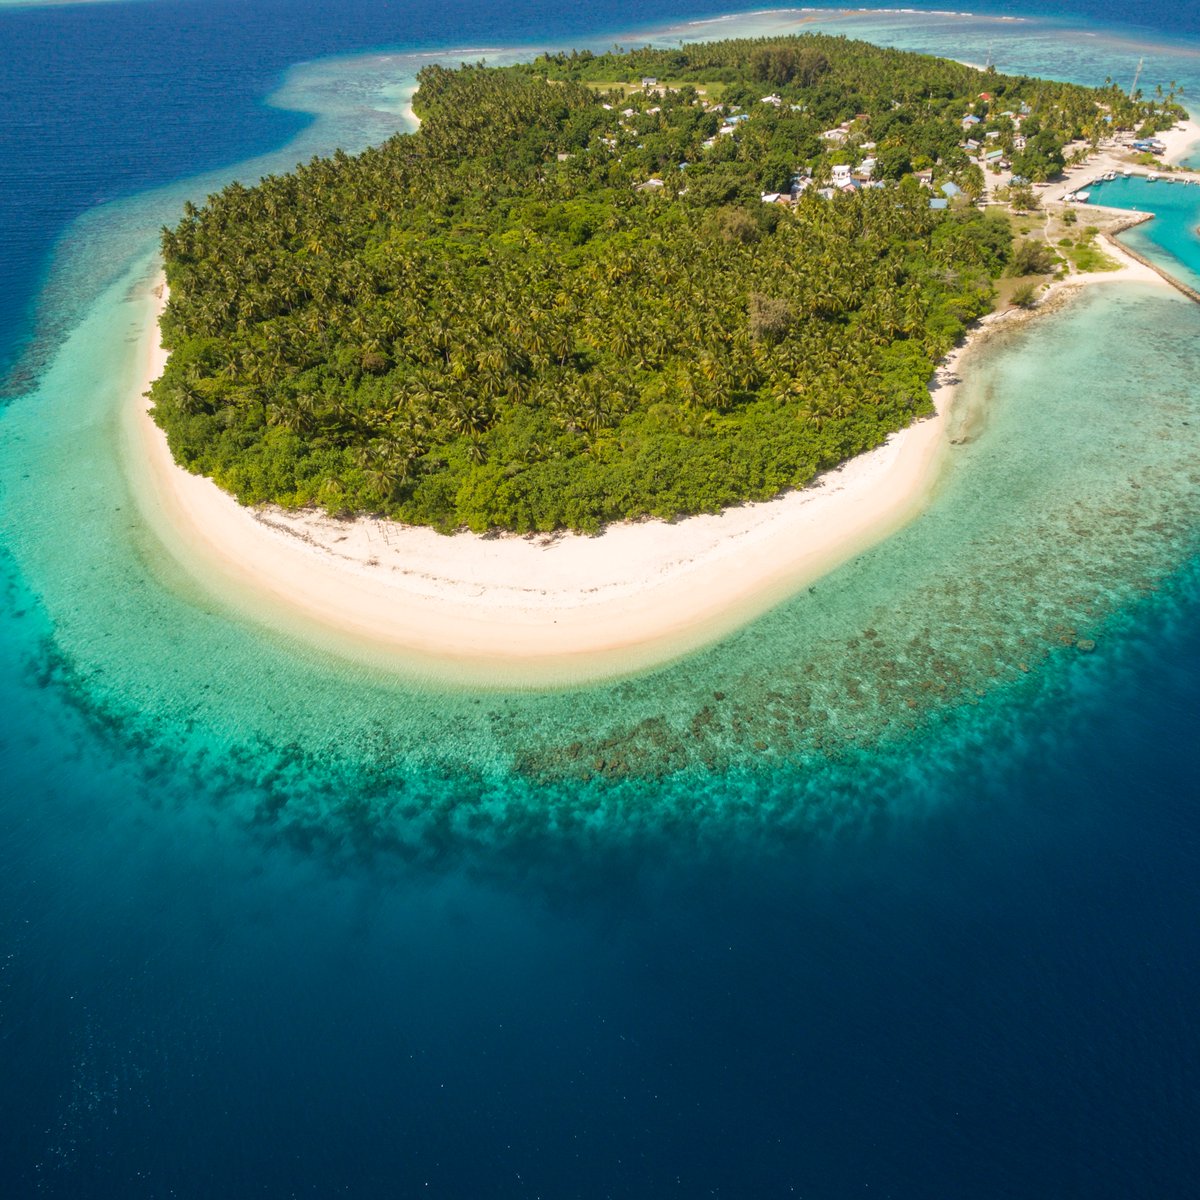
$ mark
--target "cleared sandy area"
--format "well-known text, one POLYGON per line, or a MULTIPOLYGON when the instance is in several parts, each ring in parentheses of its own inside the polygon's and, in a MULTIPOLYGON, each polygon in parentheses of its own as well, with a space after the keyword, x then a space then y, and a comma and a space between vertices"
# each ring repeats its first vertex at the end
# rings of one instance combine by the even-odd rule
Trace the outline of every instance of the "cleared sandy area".
POLYGON ((1200 153, 1200 123, 1190 114, 1187 119, 1178 123, 1173 129, 1155 135, 1167 147, 1164 157, 1168 163, 1178 163, 1190 153, 1200 153))

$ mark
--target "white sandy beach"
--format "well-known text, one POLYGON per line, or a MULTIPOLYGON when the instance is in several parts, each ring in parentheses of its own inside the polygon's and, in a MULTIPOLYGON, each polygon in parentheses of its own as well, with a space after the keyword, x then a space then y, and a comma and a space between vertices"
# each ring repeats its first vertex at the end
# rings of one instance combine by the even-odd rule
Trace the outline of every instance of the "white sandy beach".
MULTIPOLYGON (((418 670, 506 682, 554 683, 625 672, 667 660, 734 629, 889 535, 919 514, 935 487, 950 444, 948 428, 959 368, 983 333, 1022 316, 1011 310, 996 313, 941 365, 931 387, 937 414, 891 436, 885 445, 778 499, 669 523, 655 520, 611 525, 601 536, 451 536, 371 518, 339 520, 318 512, 243 507, 205 478, 190 474, 174 464, 164 435, 149 417, 144 394, 167 360, 157 338, 157 317, 164 303, 162 284, 146 291, 140 351, 144 368, 130 416, 131 476, 146 515, 168 549, 207 588, 255 618, 285 631, 310 635, 373 664, 403 661, 418 670)), ((1112 245, 1109 251, 1122 259, 1121 270, 1055 283, 1044 299, 1078 285, 1133 280, 1165 286, 1159 276, 1112 245)))
POLYGON ((1190 154, 1200 152, 1200 123, 1191 115, 1186 120, 1180 122, 1170 130, 1159 133, 1157 137, 1167 148, 1163 158, 1168 163, 1177 164, 1190 154))
POLYGON ((145 365, 136 408, 136 437, 146 468, 139 492, 166 543, 214 584, 213 568, 266 602, 260 615, 278 614, 277 604, 386 654, 413 653, 423 660, 445 657, 497 668, 525 664, 538 679, 618 672, 670 657, 734 628, 902 525, 918 512, 937 479, 960 350, 942 366, 934 393, 939 413, 891 437, 886 445, 779 499, 670 523, 652 520, 610 526, 601 536, 451 536, 371 518, 339 520, 317 512, 290 513, 274 507, 246 509, 208 480, 177 467, 142 395, 163 368, 167 354, 158 346, 156 319, 164 301, 149 297, 141 352, 145 365))

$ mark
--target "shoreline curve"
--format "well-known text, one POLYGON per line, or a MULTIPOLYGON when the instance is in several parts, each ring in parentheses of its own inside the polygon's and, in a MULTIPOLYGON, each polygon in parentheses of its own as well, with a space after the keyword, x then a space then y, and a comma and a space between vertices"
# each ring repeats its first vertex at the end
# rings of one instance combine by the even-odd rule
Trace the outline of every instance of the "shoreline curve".
POLYGON ((654 519, 610 525, 600 535, 449 535, 369 517, 341 520, 319 512, 244 507, 212 482, 177 465, 144 395, 165 365, 167 352, 158 345, 157 319, 166 301, 161 274, 137 301, 144 306, 138 350, 142 365, 136 399, 129 407, 131 474, 140 506, 173 556, 209 589, 276 628, 316 627, 375 666, 399 657, 424 676, 444 662, 449 677, 521 685, 565 683, 625 674, 664 663, 736 629, 906 524, 923 509, 939 478, 959 364, 973 342, 958 348, 940 365, 931 388, 937 412, 890 436, 885 444, 776 499, 668 522, 654 519))
MULTIPOLYGON (((167 551, 203 589, 257 624, 388 673, 475 687, 557 687, 627 675, 659 666, 730 634, 917 518, 935 493, 950 447, 950 417, 964 359, 997 327, 1009 327, 1029 314, 1010 309, 991 313, 939 364, 930 386, 936 413, 890 436, 883 445, 774 500, 668 522, 653 519, 609 525, 600 535, 451 535, 374 518, 337 519, 320 512, 244 507, 209 480, 177 466, 144 395, 167 361, 156 334, 166 295, 161 271, 139 291, 139 386, 124 415, 129 475, 139 506, 167 551)), ((1039 309, 1085 285, 1118 280, 1165 284, 1161 277, 1113 245, 1122 269, 1100 275, 1069 277, 1051 286, 1039 309)))

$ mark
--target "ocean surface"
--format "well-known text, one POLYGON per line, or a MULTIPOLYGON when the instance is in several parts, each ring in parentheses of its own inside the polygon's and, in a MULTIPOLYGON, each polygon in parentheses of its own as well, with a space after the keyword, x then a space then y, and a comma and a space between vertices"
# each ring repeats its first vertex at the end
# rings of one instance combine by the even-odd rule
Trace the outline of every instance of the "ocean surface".
MULTIPOLYGON (((1167 289, 1110 282, 969 354, 950 463, 929 510, 901 532, 721 642, 654 671, 553 690, 477 688, 354 664, 263 611, 245 615, 163 544, 138 507, 137 466, 120 416, 139 374, 134 352, 161 224, 232 177, 251 180, 337 146, 355 150, 399 128, 415 70, 432 58, 505 60, 540 47, 625 44, 809 27, 1085 82, 1176 80, 1200 97, 1200 13, 1168 4, 981 5, 973 15, 791 11, 719 18, 727 6, 288 0, 147 0, 70 6, 0 6, 0 359, 6 374, 0 448, 0 1196, 189 1197, 1191 1197, 1200 1174, 1200 454, 1200 307, 1167 289)), ((1200 188, 1115 180, 1104 201, 1160 213, 1129 241, 1182 278, 1200 278, 1200 188)))

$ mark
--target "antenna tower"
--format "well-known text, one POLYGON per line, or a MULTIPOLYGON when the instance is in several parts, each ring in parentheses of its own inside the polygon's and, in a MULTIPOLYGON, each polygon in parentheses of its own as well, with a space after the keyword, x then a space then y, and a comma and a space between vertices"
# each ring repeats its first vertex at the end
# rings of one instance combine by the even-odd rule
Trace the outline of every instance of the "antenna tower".
POLYGON ((1138 82, 1144 65, 1144 57, 1140 57, 1128 98, 1132 100, 1136 91, 1138 82))

